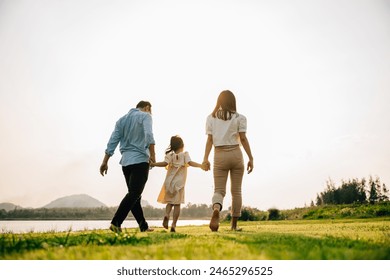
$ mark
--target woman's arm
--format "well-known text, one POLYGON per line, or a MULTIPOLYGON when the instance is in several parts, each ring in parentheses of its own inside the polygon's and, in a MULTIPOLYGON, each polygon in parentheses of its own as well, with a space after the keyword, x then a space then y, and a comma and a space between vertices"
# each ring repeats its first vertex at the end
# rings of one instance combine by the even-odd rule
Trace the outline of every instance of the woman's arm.
POLYGON ((253 164, 253 157, 251 151, 250 145, 245 132, 239 132, 240 140, 243 147, 249 159, 247 166, 248 175, 250 173, 251 173, 254 167, 253 164))
POLYGON ((210 153, 213 145, 212 135, 210 134, 208 134, 208 137, 206 141, 204 157, 202 165, 204 165, 206 169, 203 170, 210 170, 210 163, 208 159, 210 153))

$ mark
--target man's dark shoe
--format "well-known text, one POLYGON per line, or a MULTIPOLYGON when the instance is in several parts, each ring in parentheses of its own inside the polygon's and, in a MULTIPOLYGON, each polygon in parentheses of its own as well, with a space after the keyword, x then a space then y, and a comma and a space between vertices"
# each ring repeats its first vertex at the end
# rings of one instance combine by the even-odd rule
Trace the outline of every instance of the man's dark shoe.
POLYGON ((155 230, 152 228, 148 228, 146 229, 140 231, 142 232, 152 232, 155 230))
POLYGON ((109 228, 109 229, 115 233, 121 233, 122 231, 121 227, 116 226, 112 224, 111 224, 109 228))

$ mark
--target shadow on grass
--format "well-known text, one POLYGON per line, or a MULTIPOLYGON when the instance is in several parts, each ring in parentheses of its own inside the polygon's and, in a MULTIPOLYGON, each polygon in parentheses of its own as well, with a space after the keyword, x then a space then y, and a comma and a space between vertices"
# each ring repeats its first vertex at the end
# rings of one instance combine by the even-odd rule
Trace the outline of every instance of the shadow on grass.
POLYGON ((311 237, 294 234, 268 233, 260 234, 248 234, 224 236, 223 238, 228 241, 246 245, 251 253, 267 256, 268 259, 281 260, 390 260, 390 244, 380 244, 362 240, 356 240, 345 238, 339 238, 327 236, 325 237, 311 237))
POLYGON ((119 245, 124 245, 141 246, 153 244, 163 243, 173 239, 180 239, 188 237, 184 234, 169 234, 165 232, 156 232, 147 235, 143 234, 138 231, 126 232, 120 234, 116 234, 111 232, 107 233, 95 232, 94 231, 86 233, 73 233, 71 231, 64 233, 36 233, 18 234, 8 233, 0 235, 0 259, 7 254, 18 253, 43 249, 58 248, 87 245, 103 246, 108 245, 114 246, 119 245))

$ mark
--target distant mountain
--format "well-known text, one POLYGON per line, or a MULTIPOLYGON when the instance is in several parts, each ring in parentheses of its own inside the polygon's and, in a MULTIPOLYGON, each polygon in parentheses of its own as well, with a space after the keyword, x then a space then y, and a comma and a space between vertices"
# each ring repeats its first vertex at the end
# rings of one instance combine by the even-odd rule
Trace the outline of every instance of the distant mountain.
MULTIPOLYGON (((60 198, 57 199, 40 208, 90 208, 109 207, 97 199, 85 194, 79 194, 77 195, 72 195, 60 198)), ((0 210, 4 209, 5 211, 9 211, 17 209, 25 209, 18 205, 11 203, 5 202, 7 203, 0 203, 0 210)), ((151 206, 148 201, 142 199, 141 202, 142 207, 151 206)), ((120 201, 117 202, 120 203, 120 201)))
POLYGON ((7 211, 18 209, 22 209, 22 207, 14 204, 12 203, 0 203, 0 210, 5 209, 3 210, 7 211))
POLYGON ((60 198, 57 199, 42 207, 43 208, 90 208, 107 207, 105 204, 94 198, 88 195, 84 194, 80 194, 76 195, 73 195, 60 198))
POLYGON ((142 207, 151 206, 149 202, 145 200, 141 199, 141 205, 142 207))

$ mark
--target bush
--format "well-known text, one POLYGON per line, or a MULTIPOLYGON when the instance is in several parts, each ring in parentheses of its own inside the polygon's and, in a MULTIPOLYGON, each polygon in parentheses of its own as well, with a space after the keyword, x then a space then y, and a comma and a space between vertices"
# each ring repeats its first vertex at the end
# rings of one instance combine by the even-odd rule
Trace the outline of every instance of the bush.
POLYGON ((282 216, 279 210, 275 208, 272 208, 268 210, 268 220, 281 220, 282 218, 282 216))
MULTIPOLYGON (((267 216, 267 213, 263 211, 256 209, 258 208, 246 207, 244 206, 241 211, 241 215, 238 220, 241 221, 262 221, 266 220, 267 216)), ((231 215, 230 211, 229 211, 224 220, 229 221, 231 220, 231 215)), ((228 209, 231 210, 231 208, 228 209)))

